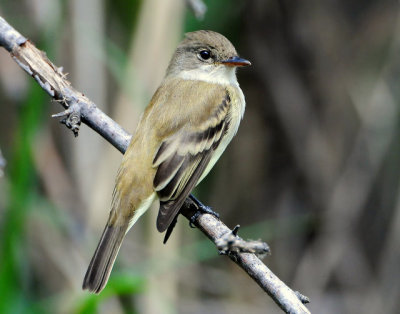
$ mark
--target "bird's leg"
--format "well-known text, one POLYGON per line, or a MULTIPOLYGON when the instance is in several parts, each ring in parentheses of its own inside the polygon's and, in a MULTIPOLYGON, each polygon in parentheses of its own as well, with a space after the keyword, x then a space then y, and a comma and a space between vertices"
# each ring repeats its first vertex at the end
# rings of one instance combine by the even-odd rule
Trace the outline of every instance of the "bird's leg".
MULTIPOLYGON (((201 214, 205 213, 210 214, 218 218, 219 218, 219 214, 213 211, 210 207, 203 204, 195 197, 191 194, 190 193, 189 197, 193 202, 196 206, 197 210, 195 214, 190 218, 190 225, 192 228, 196 227, 192 224, 194 224, 196 220, 201 214)), ((164 238, 163 242, 165 245, 169 238, 172 233, 177 222, 177 219, 179 215, 179 213, 178 213, 167 229, 164 238)))
POLYGON ((210 214, 216 217, 217 218, 219 218, 219 214, 212 210, 211 207, 207 206, 203 204, 192 194, 190 194, 189 197, 195 204, 196 205, 198 209, 196 213, 190 218, 190 225, 193 229, 194 227, 193 223, 194 224, 196 220, 200 215, 205 213, 210 214))
MULTIPOLYGON (((193 229, 195 227, 194 224, 196 220, 201 214, 205 213, 210 214, 218 218, 219 218, 219 214, 213 211, 210 207, 203 204, 195 197, 191 194, 190 193, 189 197, 193 202, 196 206, 197 210, 195 214, 190 218, 190 225, 193 229)), ((166 231, 163 242, 165 245, 173 231, 175 226, 177 222, 177 218, 178 218, 180 212, 179 212, 169 226, 166 231)))

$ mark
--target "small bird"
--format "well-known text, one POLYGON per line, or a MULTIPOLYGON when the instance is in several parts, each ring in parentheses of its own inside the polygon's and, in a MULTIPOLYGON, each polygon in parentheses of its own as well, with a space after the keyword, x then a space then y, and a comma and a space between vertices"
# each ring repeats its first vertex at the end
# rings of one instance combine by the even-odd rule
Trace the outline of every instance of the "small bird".
POLYGON ((236 78, 236 68, 251 65, 249 61, 239 57, 234 47, 228 39, 221 34, 211 31, 200 30, 186 34, 185 38, 178 46, 168 66, 165 77, 146 108, 140 120, 135 133, 123 157, 116 179, 112 200, 110 215, 96 250, 84 278, 83 288, 98 294, 105 287, 123 239, 127 232, 145 211, 155 202, 160 203, 156 226, 159 232, 164 232, 173 224, 183 203, 193 189, 210 171, 236 133, 245 110, 245 100, 236 78))

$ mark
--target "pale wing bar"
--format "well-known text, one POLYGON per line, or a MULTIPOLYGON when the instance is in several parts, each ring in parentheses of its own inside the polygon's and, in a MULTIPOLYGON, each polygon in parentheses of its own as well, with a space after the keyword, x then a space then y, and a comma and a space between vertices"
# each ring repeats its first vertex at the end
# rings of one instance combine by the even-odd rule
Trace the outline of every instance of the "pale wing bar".
POLYGON ((160 208, 157 220, 157 227, 160 232, 165 231, 178 213, 180 208, 185 200, 197 183, 212 157, 213 152, 218 146, 229 125, 228 110, 230 99, 228 93, 225 98, 218 107, 210 124, 203 132, 190 133, 183 130, 176 136, 163 142, 156 155, 153 162, 153 166, 158 166, 153 185, 160 199, 160 208))

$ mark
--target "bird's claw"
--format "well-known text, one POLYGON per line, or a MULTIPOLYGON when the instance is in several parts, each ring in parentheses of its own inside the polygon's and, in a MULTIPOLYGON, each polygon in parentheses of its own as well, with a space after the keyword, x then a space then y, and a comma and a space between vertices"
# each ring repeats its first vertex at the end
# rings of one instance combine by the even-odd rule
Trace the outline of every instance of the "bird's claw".
POLYGON ((195 226, 194 225, 198 217, 203 214, 208 214, 212 215, 217 218, 219 218, 220 215, 211 209, 211 207, 203 205, 202 203, 197 203, 198 209, 194 215, 190 218, 190 222, 189 224, 191 228, 195 228, 195 226))

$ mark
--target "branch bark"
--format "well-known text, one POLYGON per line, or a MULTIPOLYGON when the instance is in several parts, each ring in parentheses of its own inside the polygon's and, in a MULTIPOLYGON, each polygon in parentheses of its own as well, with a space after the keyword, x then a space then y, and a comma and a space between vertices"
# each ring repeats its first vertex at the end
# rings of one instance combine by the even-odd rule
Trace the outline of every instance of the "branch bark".
MULTIPOLYGON (((104 113, 89 99, 82 93, 73 88, 61 68, 57 68, 47 57, 45 53, 39 50, 28 40, 19 33, 0 16, 0 45, 8 51, 19 66, 35 79, 42 88, 55 100, 62 104, 65 110, 53 117, 63 117, 63 121, 77 136, 80 123, 83 122, 103 137, 122 153, 127 149, 131 136, 121 127, 104 113)), ((249 253, 229 251, 228 257, 246 272, 264 291, 269 294, 285 313, 310 313, 302 302, 306 303, 306 298, 300 294, 292 290, 286 285, 253 253, 249 253)), ((220 245, 226 235, 233 232, 221 220, 209 214, 200 214, 194 224, 213 242, 220 245)), ((197 205, 188 197, 181 210, 181 214, 190 220, 197 210, 197 205)))

